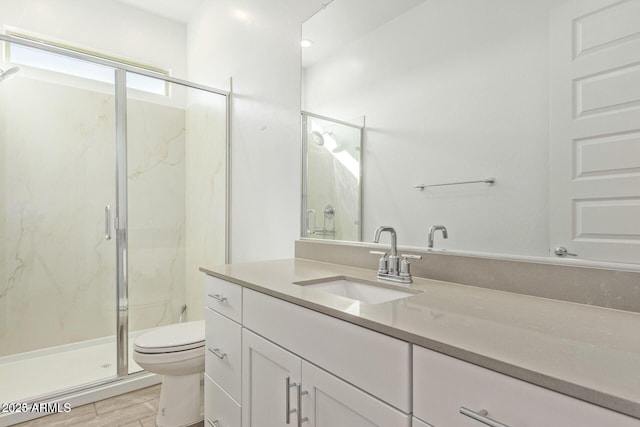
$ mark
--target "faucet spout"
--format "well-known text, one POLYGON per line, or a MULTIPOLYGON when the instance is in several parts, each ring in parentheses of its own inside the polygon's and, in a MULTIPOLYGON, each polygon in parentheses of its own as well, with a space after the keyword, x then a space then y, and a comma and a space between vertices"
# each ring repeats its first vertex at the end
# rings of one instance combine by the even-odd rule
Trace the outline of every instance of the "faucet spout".
POLYGON ((382 232, 389 232, 391 236, 391 256, 397 257, 397 236, 395 231, 393 227, 387 226, 379 226, 375 231, 373 241, 375 243, 379 243, 380 237, 382 232))
POLYGON ((433 248, 434 244, 434 235, 436 231, 442 231, 443 236, 446 240, 448 237, 448 233, 446 227, 443 225, 434 225, 429 228, 428 233, 428 248, 433 248))

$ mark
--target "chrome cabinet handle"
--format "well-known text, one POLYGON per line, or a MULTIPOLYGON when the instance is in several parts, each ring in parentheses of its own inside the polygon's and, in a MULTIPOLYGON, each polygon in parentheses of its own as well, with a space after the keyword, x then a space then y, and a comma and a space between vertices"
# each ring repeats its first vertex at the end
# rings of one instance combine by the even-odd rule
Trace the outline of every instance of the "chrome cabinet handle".
POLYGON ((562 246, 560 246, 554 249, 554 251, 555 255, 560 256, 578 256, 577 254, 573 253, 569 253, 566 247, 562 246))
POLYGON ((227 300, 227 298, 222 296, 218 294, 208 294, 208 296, 217 300, 220 302, 226 302, 227 300))
POLYGON ((219 348, 211 349, 213 348, 208 348, 208 350, 220 359, 224 359, 227 355, 226 353, 222 353, 219 348))
POLYGON ((291 383, 290 378, 291 377, 286 377, 286 383, 285 402, 286 418, 285 416, 286 422, 286 424, 290 424, 290 415, 298 411, 295 410, 297 409, 291 409, 290 406, 290 389, 294 387, 298 387, 298 383, 291 383))
POLYGON ((212 421, 209 419, 207 419, 208 424, 213 427, 219 427, 219 420, 212 421))
POLYGON ((297 385, 296 383, 297 389, 297 427, 301 427, 304 422, 308 421, 308 417, 302 417, 302 407, 301 396, 305 394, 308 394, 308 391, 302 391, 301 388, 302 384, 298 383, 297 385))
POLYGON ((477 412, 475 412, 469 409, 464 407, 460 407, 459 412, 464 415, 491 427, 510 427, 507 425, 499 422, 492 419, 488 417, 488 411, 484 409, 477 412))
POLYGON ((110 205, 106 205, 105 208, 105 240, 111 240, 110 224, 111 222, 111 212, 110 205))

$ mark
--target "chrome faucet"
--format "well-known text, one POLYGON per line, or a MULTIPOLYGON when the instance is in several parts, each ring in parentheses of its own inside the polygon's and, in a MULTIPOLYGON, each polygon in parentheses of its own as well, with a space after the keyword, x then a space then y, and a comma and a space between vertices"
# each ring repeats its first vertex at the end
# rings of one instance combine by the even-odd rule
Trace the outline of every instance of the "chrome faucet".
POLYGON ((375 230, 373 241, 375 243, 379 243, 381 232, 389 232, 391 236, 391 253, 387 260, 387 253, 380 251, 370 251, 370 253, 380 255, 378 270, 378 279, 404 283, 412 283, 412 278, 410 272, 410 267, 408 259, 420 259, 423 257, 416 255, 402 254, 402 262, 399 261, 399 257, 397 253, 397 236, 393 227, 387 226, 380 226, 375 230))
POLYGON ((446 227, 443 225, 434 225, 429 228, 428 233, 428 248, 433 248, 434 244, 434 236, 435 232, 439 230, 442 231, 443 236, 446 240, 448 237, 448 233, 446 227))
POLYGON ((387 226, 379 226, 375 231, 373 242, 375 243, 379 243, 381 232, 389 232, 391 236, 391 253, 389 257, 388 264, 388 273, 394 275, 398 274, 399 260, 397 253, 397 236, 395 231, 393 227, 387 226))

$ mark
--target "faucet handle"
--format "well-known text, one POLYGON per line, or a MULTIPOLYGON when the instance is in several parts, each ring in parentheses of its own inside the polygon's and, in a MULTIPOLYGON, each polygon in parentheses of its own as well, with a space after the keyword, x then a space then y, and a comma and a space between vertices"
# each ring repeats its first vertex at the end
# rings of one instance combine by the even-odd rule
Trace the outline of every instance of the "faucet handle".
POLYGON ((402 254, 401 257, 402 257, 402 261, 400 267, 400 271, 399 275, 404 278, 408 279, 409 282, 411 282, 410 264, 408 260, 409 259, 422 259, 422 256, 418 255, 408 254, 402 254))
POLYGON ((387 274, 388 272, 388 267, 387 256, 386 252, 380 251, 370 251, 371 254, 382 255, 379 259, 378 274, 387 274))

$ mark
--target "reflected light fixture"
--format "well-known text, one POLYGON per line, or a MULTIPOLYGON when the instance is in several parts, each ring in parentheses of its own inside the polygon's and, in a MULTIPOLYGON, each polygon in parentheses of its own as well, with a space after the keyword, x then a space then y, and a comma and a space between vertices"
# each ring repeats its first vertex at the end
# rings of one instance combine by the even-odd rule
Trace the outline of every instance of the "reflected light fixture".
POLYGON ((307 39, 302 39, 300 43, 301 47, 306 48, 312 46, 313 42, 312 41, 307 39))
POLYGON ((249 23, 251 22, 251 18, 250 14, 246 11, 241 9, 234 9, 233 12, 234 17, 239 21, 245 23, 249 23))

